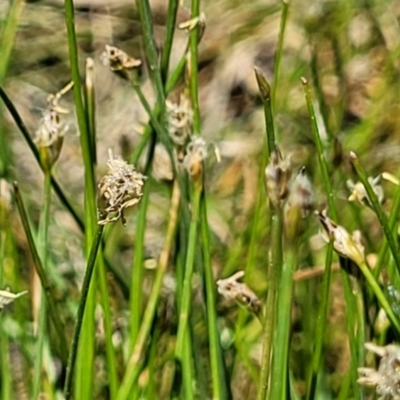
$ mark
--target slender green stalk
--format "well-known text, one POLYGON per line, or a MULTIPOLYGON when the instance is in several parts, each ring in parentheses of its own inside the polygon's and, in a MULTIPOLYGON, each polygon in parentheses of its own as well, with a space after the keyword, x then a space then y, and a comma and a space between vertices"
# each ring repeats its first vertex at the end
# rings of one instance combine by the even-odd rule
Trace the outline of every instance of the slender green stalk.
MULTIPOLYGON (((164 105, 165 101, 165 94, 159 66, 156 46, 153 31, 153 25, 150 6, 148 0, 137 0, 137 4, 141 25, 143 37, 143 43, 148 64, 150 77, 156 90, 157 96, 157 103, 164 105)), ((163 111, 161 116, 163 120, 163 111)))
POLYGON ((283 46, 285 30, 288 16, 289 6, 289 0, 282 0, 282 10, 280 22, 280 28, 278 40, 276 56, 275 55, 274 72, 273 74, 274 78, 272 89, 271 101, 272 103, 272 110, 274 110, 276 97, 276 90, 277 92, 279 74, 283 50, 283 46))
POLYGON ((167 94, 169 94, 175 87, 179 79, 182 75, 184 71, 186 64, 187 60, 186 51, 185 54, 182 56, 173 72, 171 74, 167 81, 165 88, 166 95, 167 94))
MULTIPOLYGON (((201 133, 201 125, 199 105, 198 90, 198 48, 200 33, 199 31, 200 27, 198 23, 190 32, 189 44, 190 48, 190 90, 193 113, 193 129, 195 135, 201 133)), ((194 19, 199 17, 200 9, 200 0, 191 0, 191 18, 194 19)))
POLYGON ((150 189, 149 181, 144 187, 143 194, 139 207, 137 224, 135 228, 135 235, 134 258, 132 272, 132 276, 130 294, 130 349, 132 350, 137 340, 140 324, 142 312, 142 279, 144 266, 143 265, 145 242, 146 219, 149 201, 150 189))
POLYGON ((379 284, 373 275, 368 265, 364 262, 359 264, 358 265, 366 280, 369 286, 372 290, 376 297, 380 305, 384 310, 392 324, 399 334, 400 332, 400 321, 393 311, 379 284))
MULTIPOLYGON (((389 226, 391 231, 393 235, 396 235, 397 229, 397 219, 400 212, 400 184, 396 190, 395 196, 393 202, 392 208, 389 215, 389 226)), ((375 278, 379 277, 385 261, 387 256, 388 244, 387 240, 383 240, 378 254, 378 259, 373 272, 375 277, 375 278)))
POLYGON ((331 277, 331 273, 333 250, 333 243, 331 240, 326 253, 325 268, 322 286, 322 292, 323 296, 320 304, 318 313, 314 347, 310 373, 308 383, 307 400, 311 400, 315 399, 316 393, 316 387, 318 375, 321 365, 323 347, 325 338, 329 301, 329 292, 331 277))
MULTIPOLYGON (((37 148, 32 139, 32 137, 29 133, 17 110, 3 89, 0 86, 0 96, 6 106, 27 143, 31 151, 39 165, 43 169, 41 165, 39 154, 37 148)), ((84 225, 81 219, 76 212, 68 200, 60 186, 53 176, 51 178, 51 182, 55 192, 59 198, 61 202, 66 208, 82 231, 84 231, 84 225)))
POLYGON ((86 304, 88 299, 90 283, 91 283, 93 273, 96 263, 97 254, 101 241, 104 225, 99 225, 93 241, 87 264, 84 278, 81 290, 81 297, 77 312, 75 325, 68 359, 66 378, 64 385, 64 396, 66 400, 71 399, 72 382, 76 358, 77 358, 78 344, 81 332, 82 324, 84 316, 86 304))
POLYGON ((197 242, 197 227, 199 216, 199 210, 201 191, 201 187, 199 184, 195 184, 193 201, 192 206, 192 214, 190 224, 188 246, 186 259, 182 295, 177 338, 175 354, 177 359, 181 359, 183 355, 184 335, 187 329, 191 299, 192 278, 194 265, 195 253, 197 242))
MULTIPOLYGON (((82 90, 81 77, 79 69, 77 41, 75 32, 74 9, 73 0, 65 0, 65 19, 67 30, 67 37, 71 72, 73 83, 74 97, 79 130, 80 144, 84 167, 85 197, 85 246, 86 254, 89 254, 90 249, 95 237, 95 229, 97 223, 96 206, 96 194, 93 153, 93 146, 89 123, 91 116, 85 108, 82 95, 82 90)), ((94 342, 93 340, 95 328, 94 314, 96 289, 94 278, 91 286, 90 286, 85 319, 80 336, 79 349, 77 359, 76 390, 77 394, 83 399, 88 399, 93 397, 94 358, 94 342)))
MULTIPOLYGON (((365 364, 365 354, 366 332, 366 326, 365 322, 366 312, 364 304, 363 292, 361 286, 362 284, 359 280, 354 282, 353 287, 353 291, 355 295, 356 299, 357 321, 357 339, 358 367, 363 367, 365 364)), ((364 394, 361 386, 358 390, 359 394, 359 398, 363 398, 364 394)))
MULTIPOLYGON (((0 379, 1 383, 0 388, 0 397, 4 400, 12 400, 12 375, 10 367, 10 355, 9 342, 7 334, 3 328, 3 315, 0 311, 0 379)), ((6 243, 8 238, 9 232, 6 226, 7 212, 6 208, 0 205, 0 226, 1 224, 0 233, 0 289, 2 289, 4 284, 4 269, 6 257, 6 243)), ((2 193, 0 192, 0 198, 2 193)))
POLYGON ((122 383, 118 392, 117 400, 128 400, 132 389, 139 376, 142 365, 142 358, 145 346, 151 327, 157 307, 161 291, 164 276, 168 265, 168 261, 177 225, 177 218, 180 202, 179 200, 180 196, 177 183, 175 181, 171 202, 169 221, 167 229, 165 243, 159 261, 156 275, 151 293, 145 310, 135 346, 127 365, 125 374, 122 383))
POLYGON ((367 193, 369 199, 382 227, 385 236, 389 246, 395 262, 397 269, 400 275, 400 256, 399 247, 393 234, 392 231, 393 230, 390 224, 387 216, 382 209, 378 199, 368 180, 367 175, 358 158, 354 152, 350 152, 350 159, 356 171, 357 175, 361 182, 364 186, 367 193))
POLYGON ((23 10, 25 4, 25 0, 15 0, 10 3, 10 7, 7 16, 5 20, 6 22, 0 36, 0 52, 1 56, 0 61, 0 84, 2 84, 5 78, 12 50, 14 43, 14 41, 18 26, 18 22, 23 10))
POLYGON ((42 287, 44 291, 50 316, 60 340, 60 348, 62 361, 66 363, 67 359, 67 343, 64 326, 59 316, 60 314, 55 304, 54 300, 55 298, 52 287, 48 281, 46 273, 36 247, 30 227, 23 201, 19 189, 18 184, 14 181, 14 190, 16 202, 19 213, 32 255, 37 273, 40 279, 42 287))
POLYGON ((333 140, 333 136, 331 130, 328 125, 329 121, 329 112, 324 96, 319 76, 319 71, 317 61, 317 53, 314 42, 311 46, 311 52, 310 69, 311 71, 313 84, 321 113, 325 128, 328 134, 329 140, 333 140))
POLYGON ((114 400, 116 397, 119 383, 117 369, 117 364, 113 340, 113 325, 110 300, 108 292, 108 285, 102 249, 99 249, 98 262, 98 278, 103 315, 104 321, 105 341, 107 365, 106 366, 108 374, 109 396, 109 400, 114 400))
MULTIPOLYGON (((0 32, 0 85, 2 85, 5 80, 6 75, 14 42, 15 36, 17 31, 19 19, 24 7, 24 0, 13 0, 10 4, 7 16, 0 32)), ((0 136, 0 175, 4 176, 8 174, 9 167, 11 163, 10 156, 11 154, 8 142, 8 138, 6 133, 3 128, 3 121, 0 119, 0 130, 3 132, 0 136)), ((0 112, 1 114, 1 107, 0 112)))
POLYGON ((152 109, 143 93, 139 84, 134 81, 130 81, 137 94, 140 100, 142 105, 149 116, 150 117, 150 121, 159 138, 164 145, 170 156, 171 160, 173 160, 172 154, 173 154, 172 144, 171 143, 168 132, 165 126, 159 122, 157 112, 163 113, 162 112, 163 109, 164 111, 164 107, 159 107, 157 102, 154 112, 152 109))
POLYGON ((264 313, 263 346, 261 374, 257 400, 272 399, 271 386, 271 364, 273 355, 272 353, 275 329, 277 317, 277 299, 281 272, 283 261, 282 241, 283 217, 282 210, 278 209, 273 212, 271 220, 271 259, 268 272, 268 295, 264 313))
POLYGON ((318 158, 320 168, 324 187, 325 191, 327 195, 328 199, 329 210, 335 220, 337 218, 336 208, 334 202, 334 193, 330 181, 329 172, 326 160, 324 154, 324 147, 322 143, 320 135, 314 108, 311 97, 310 89, 307 81, 305 78, 301 78, 302 82, 308 110, 311 122, 311 126, 314 137, 318 158))
POLYGON ((96 139, 95 110, 95 102, 94 79, 94 61, 90 58, 86 58, 86 69, 84 91, 84 96, 85 112, 87 120, 87 125, 89 132, 91 158, 94 164, 98 163, 97 162, 96 139))
POLYGON ((285 252, 285 260, 282 267, 282 274, 279 287, 279 295, 278 299, 279 309, 279 318, 277 318, 276 337, 280 339, 275 341, 273 353, 274 361, 273 366, 270 399, 284 399, 288 398, 287 390, 288 366, 289 345, 291 318, 293 291, 293 275, 298 263, 297 256, 298 246, 293 243, 291 248, 285 252))
MULTIPOLYGON (((263 340, 263 348, 260 380, 257 399, 262 400, 266 398, 271 376, 270 371, 272 356, 272 347, 275 325, 277 292, 278 288, 283 257, 282 252, 282 231, 283 223, 282 211, 271 207, 271 258, 268 269, 268 292, 264 315, 263 340)), ((265 77, 259 69, 255 67, 255 72, 260 94, 264 107, 264 112, 266 124, 266 132, 267 136, 265 152, 269 159, 276 147, 274 123, 272 114, 271 91, 270 86, 265 77)), ((261 210, 260 206, 257 210, 261 210)))
POLYGON ((203 253, 206 297, 207 316, 208 328, 209 346, 211 365, 212 388, 213 392, 213 399, 226 399, 227 397, 228 390, 225 383, 224 365, 217 324, 217 320, 215 294, 215 284, 212 270, 210 248, 210 237, 209 226, 207 216, 207 206, 204 191, 203 193, 200 206, 201 218, 201 226, 203 253))
MULTIPOLYGON (((324 146, 323 146, 311 97, 310 89, 306 78, 301 79, 311 122, 311 126, 316 146, 319 164, 320 168, 325 192, 327 197, 330 212, 337 220, 337 212, 334 200, 335 194, 331 185, 327 163, 324 154, 324 146)), ((358 364, 357 353, 355 350, 357 345, 354 333, 354 320, 355 312, 349 312, 347 317, 348 333, 351 352, 352 350, 352 364, 351 364, 353 380, 356 392, 358 390, 356 371, 356 367, 358 364)), ((351 289, 349 276, 342 270, 342 279, 346 303, 349 310, 356 310, 355 299, 351 289)), ((320 365, 322 356, 321 352, 316 354, 312 366, 320 365)), ((330 287, 327 285, 323 287, 322 299, 328 299, 330 287)), ((330 274, 330 268, 325 268, 324 275, 330 274)), ((329 246, 327 251, 333 251, 333 247, 329 246)), ((327 254, 327 259, 332 259, 331 255, 327 254)), ((324 281, 329 281, 328 277, 324 277, 324 281)), ((324 337, 324 332, 318 333, 324 337)), ((340 259, 341 266, 343 263, 343 259, 340 259)), ((323 329, 325 324, 318 328, 323 329)), ((312 379, 309 383, 313 384, 312 379)), ((313 390, 312 387, 309 392, 313 390)))
MULTIPOLYGON (((47 326, 46 316, 47 312, 46 308, 45 297, 41 290, 41 295, 38 323, 36 350, 36 355, 34 363, 34 370, 33 385, 32 398, 37 399, 39 394, 42 378, 42 370, 43 348, 46 334, 48 329, 47 326)), ((39 232, 39 246, 43 267, 46 273, 48 268, 47 264, 48 254, 48 232, 50 216, 51 194, 51 176, 49 171, 45 172, 44 193, 44 203, 41 223, 39 232)))
POLYGON ((179 0, 170 0, 168 3, 168 8, 165 38, 161 61, 161 76, 163 82, 167 82, 167 79, 169 67, 170 57, 175 29, 177 13, 179 4, 179 0))

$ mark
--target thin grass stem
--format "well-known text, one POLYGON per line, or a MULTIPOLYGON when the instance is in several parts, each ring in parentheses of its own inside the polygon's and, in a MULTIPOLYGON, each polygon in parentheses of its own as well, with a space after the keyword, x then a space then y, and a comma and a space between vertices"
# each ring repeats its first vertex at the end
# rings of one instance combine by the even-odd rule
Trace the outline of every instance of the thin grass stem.
POLYGON ((178 329, 175 350, 175 356, 178 361, 185 364, 182 367, 183 380, 188 382, 188 377, 191 371, 191 365, 186 365, 187 358, 183 356, 186 347, 185 340, 185 336, 189 330, 188 329, 188 325, 190 312, 192 280, 197 241, 200 199, 202 188, 200 182, 196 181, 194 183, 192 205, 192 213, 190 223, 189 233, 186 258, 184 272, 184 277, 180 302, 178 329))
POLYGON ((160 295, 164 276, 168 266, 168 262, 177 225, 178 213, 180 202, 180 197, 179 188, 175 180, 171 201, 169 220, 166 235, 166 239, 161 253, 153 286, 147 305, 145 309, 142 321, 136 342, 132 353, 128 362, 123 380, 118 392, 117 400, 128 400, 132 389, 140 374, 142 363, 142 358, 146 341, 150 332, 152 323, 154 318, 160 295))
POLYGON ((282 266, 282 270, 279 288, 278 302, 279 306, 279 318, 277 318, 276 337, 280 339, 275 341, 273 354, 274 360, 272 373, 271 390, 270 399, 284 399, 288 398, 287 388, 289 349, 289 345, 292 309, 293 289, 293 274, 298 264, 297 255, 298 247, 294 242, 291 248, 286 250, 285 255, 285 260, 282 266))
POLYGON ((215 284, 212 270, 210 248, 210 237, 209 226, 207 216, 207 207, 205 193, 203 192, 200 205, 201 221, 201 229, 203 253, 204 267, 207 316, 210 358, 211 362, 211 371, 213 399, 226 399, 228 391, 225 382, 224 363, 220 341, 219 339, 220 335, 218 330, 217 321, 215 293, 215 284))
MULTIPOLYGON (((40 390, 42 376, 43 348, 47 331, 48 330, 46 318, 47 312, 47 306, 45 300, 45 296, 40 288, 41 293, 40 296, 39 315, 37 323, 36 353, 34 370, 33 383, 32 398, 37 400, 40 390)), ((48 273, 47 258, 48 260, 48 233, 50 216, 51 194, 51 176, 49 171, 46 171, 44 178, 44 203, 39 230, 39 244, 40 254, 44 270, 48 273)))
POLYGON ((64 325, 61 321, 54 299, 56 298, 53 292, 53 288, 49 282, 37 249, 35 243, 26 212, 22 197, 19 190, 18 184, 14 181, 14 190, 16 202, 24 230, 34 262, 36 270, 40 279, 42 287, 44 291, 49 311, 50 316, 60 340, 60 350, 61 358, 65 364, 67 361, 67 355, 68 353, 64 325))
POLYGON ((64 396, 66 400, 70 399, 72 395, 72 383, 77 355, 79 339, 81 334, 82 324, 85 312, 85 308, 88 300, 89 289, 96 263, 96 259, 102 236, 104 225, 98 225, 98 226, 89 255, 81 290, 81 297, 78 308, 76 318, 76 322, 74 328, 68 360, 65 383, 64 384, 64 396))
POLYGON ((289 8, 289 0, 282 0, 282 10, 280 22, 280 27, 277 48, 275 59, 273 76, 274 78, 272 88, 271 100, 272 106, 272 112, 276 104, 276 94, 278 86, 280 68, 281 64, 283 49, 284 38, 288 16, 289 8))
POLYGON ((320 370, 324 343, 327 320, 329 301, 329 291, 331 279, 333 248, 333 242, 330 241, 326 252, 325 269, 323 277, 322 290, 323 297, 322 297, 318 312, 317 323, 313 353, 311 364, 311 368, 308 381, 307 395, 306 400, 313 400, 316 395, 316 389, 318 374, 320 370))
POLYGON ((163 83, 167 82, 167 79, 169 68, 170 57, 175 29, 178 8, 179 6, 179 0, 172 0, 168 2, 167 22, 166 25, 166 31, 161 61, 161 66, 160 70, 163 83))
POLYGON ((364 169, 355 153, 351 151, 350 155, 350 159, 356 171, 358 177, 361 182, 364 186, 370 200, 373 208, 377 216, 387 241, 394 259, 397 269, 400 275, 400 256, 399 247, 396 241, 392 231, 393 229, 390 224, 387 216, 384 212, 380 204, 377 196, 368 180, 368 177, 364 169))

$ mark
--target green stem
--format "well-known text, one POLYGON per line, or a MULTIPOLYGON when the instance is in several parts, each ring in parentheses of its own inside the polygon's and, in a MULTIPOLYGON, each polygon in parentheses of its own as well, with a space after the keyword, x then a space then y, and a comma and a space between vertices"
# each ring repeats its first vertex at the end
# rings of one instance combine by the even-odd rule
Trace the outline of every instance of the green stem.
POLYGON ((263 103, 264 109, 264 113, 266 125, 267 141, 267 146, 268 160, 276 146, 275 133, 273 117, 272 110, 271 87, 263 74, 259 68, 255 67, 254 69, 259 89, 260 96, 263 103))
POLYGON ((358 264, 361 271, 366 279, 369 286, 372 290, 376 297, 380 305, 383 309, 391 322, 394 328, 400 333, 400 321, 393 311, 388 300, 386 298, 381 288, 378 283, 367 264, 365 262, 358 264))
POLYGON ((143 263, 145 243, 144 244, 145 239, 146 219, 149 201, 150 189, 149 181, 145 186, 139 207, 137 224, 135 228, 136 233, 135 237, 134 256, 130 294, 130 349, 132 350, 137 340, 140 325, 142 310, 142 291, 143 263))
POLYGON ((277 318, 276 337, 280 340, 276 340, 274 344, 273 357, 274 361, 273 366, 270 399, 284 399, 288 398, 287 392, 288 362, 292 307, 293 291, 293 274, 297 266, 297 256, 298 246, 294 243, 292 248, 288 249, 286 253, 286 260, 283 262, 282 271, 279 287, 278 303, 279 305, 279 318, 277 318))
POLYGON ((14 181, 14 190, 16 202, 19 213, 32 255, 37 273, 38 273, 45 296, 49 311, 50 316, 60 340, 60 348, 62 361, 66 363, 68 350, 67 349, 67 343, 64 326, 59 316, 60 314, 55 304, 54 299, 56 298, 53 292, 53 289, 49 282, 40 257, 36 247, 30 227, 23 201, 21 194, 20 195, 18 184, 14 181))
POLYGON ((313 400, 316 395, 316 387, 318 375, 321 365, 323 347, 325 340, 325 335, 327 320, 329 301, 329 291, 331 279, 331 274, 333 250, 333 243, 331 240, 326 253, 325 268, 322 287, 322 297, 318 312, 316 332, 315 333, 315 341, 309 379, 308 381, 307 400, 313 400))
POLYGON ((350 155, 350 159, 356 171, 357 175, 361 182, 364 186, 370 200, 373 208, 378 218, 389 246, 394 259, 397 269, 400 275, 400 256, 399 247, 394 236, 392 232, 392 228, 387 216, 382 209, 377 196, 371 186, 366 173, 359 160, 355 153, 351 151, 350 155))
POLYGON ((152 323, 155 315, 160 295, 164 277, 168 264, 169 257, 172 246, 172 242, 174 238, 177 224, 177 218, 180 201, 179 200, 179 191, 177 183, 175 182, 172 196, 169 221, 167 230, 165 243, 158 264, 157 271, 153 286, 144 314, 142 322, 134 348, 127 365, 125 374, 122 383, 118 392, 117 400, 128 400, 133 386, 137 380, 141 371, 144 348, 150 332, 152 323))
POLYGON ((210 248, 210 237, 209 226, 207 216, 207 207, 205 194, 203 193, 200 206, 201 218, 201 226, 203 253, 206 297, 207 318, 208 326, 209 348, 211 364, 212 387, 213 393, 213 399, 226 399, 227 397, 228 390, 225 384, 224 364, 221 346, 219 338, 220 337, 217 324, 216 304, 215 295, 215 284, 212 270, 210 248))
POLYGON ((273 75, 274 77, 272 89, 272 111, 276 104, 275 99, 276 101, 276 93, 278 85, 278 81, 279 75, 282 56, 283 51, 283 47, 284 37, 289 8, 289 0, 282 0, 282 11, 280 23, 280 28, 276 54, 274 66, 274 71, 273 75))
POLYGON ((273 355, 272 352, 275 328, 277 315, 276 314, 277 298, 279 287, 280 278, 283 260, 282 243, 283 215, 282 210, 278 209, 273 212, 271 223, 271 260, 268 271, 268 292, 264 315, 263 347, 260 382, 257 400, 271 399, 271 363, 273 355))
POLYGON ((334 193, 330 181, 330 177, 326 159, 324 155, 324 148, 319 131, 318 125, 311 97, 310 89, 307 81, 305 78, 301 78, 307 106, 310 118, 312 130, 315 142, 320 169, 321 171, 324 188, 327 195, 328 199, 329 210, 334 219, 337 220, 337 216, 336 209, 334 202, 334 193))
POLYGON ((168 8, 165 38, 161 61, 161 76, 163 82, 167 82, 167 79, 169 67, 170 57, 175 29, 177 14, 179 4, 179 0, 170 0, 168 3, 168 8))
POLYGON ((101 241, 104 225, 99 225, 96 232, 91 249, 88 260, 84 278, 81 291, 81 297, 77 312, 75 325, 68 359, 66 378, 64 385, 64 396, 66 400, 71 399, 72 382, 79 341, 86 304, 88 297, 89 289, 96 262, 96 257, 101 241))
MULTIPOLYGON (((199 105, 198 90, 198 55, 199 33, 199 24, 197 24, 190 32, 189 44, 190 48, 190 89, 193 113, 193 130, 195 135, 199 135, 201 132, 201 125, 199 105)), ((191 0, 191 18, 194 19, 199 17, 200 7, 200 0, 191 0)))
MULTIPOLYGON (((0 379, 1 383, 0 388, 0 397, 4 400, 12 400, 12 379, 10 365, 10 355, 9 342, 7 334, 3 328, 3 315, 0 311, 0 379)), ((4 269, 6 257, 6 243, 9 233, 5 223, 7 215, 7 211, 5 207, 0 206, 0 226, 1 224, 0 233, 0 289, 2 289, 4 284, 4 269)))
MULTIPOLYGON (((202 189, 200 182, 196 181, 194 184, 192 208, 192 212, 189 231, 188 245, 184 273, 184 277, 180 305, 180 310, 175 351, 175 356, 177 360, 182 362, 186 359, 183 357, 184 353, 185 334, 188 330, 188 323, 189 319, 192 289, 192 279, 194 266, 194 262, 197 244, 197 228, 199 216, 199 208, 202 189)), ((190 372, 191 367, 186 365, 182 368, 183 378, 190 372)))
POLYGON ((117 364, 113 340, 113 325, 110 300, 108 292, 108 285, 105 266, 102 249, 99 249, 98 272, 100 295, 104 321, 105 340, 107 365, 106 366, 108 373, 109 399, 114 400, 116 397, 119 383, 117 369, 117 364))
MULTIPOLYGON (((45 338, 48 328, 46 318, 46 308, 45 297, 41 290, 41 295, 38 323, 36 354, 34 365, 33 387, 32 398, 37 400, 40 390, 42 375, 42 369, 43 349, 45 338)), ((44 193, 44 204, 41 223, 39 230, 39 246, 43 267, 46 273, 48 268, 47 264, 48 254, 48 232, 50 216, 51 194, 51 177, 50 172, 45 172, 44 193)))
MULTIPOLYGON (((153 25, 150 6, 148 0, 137 0, 137 4, 141 25, 143 37, 143 42, 149 69, 149 73, 157 94, 157 103, 164 105, 165 103, 165 95, 164 88, 161 76, 160 68, 159 68, 157 51, 153 31, 153 25)), ((163 113, 160 117, 164 118, 163 113)))

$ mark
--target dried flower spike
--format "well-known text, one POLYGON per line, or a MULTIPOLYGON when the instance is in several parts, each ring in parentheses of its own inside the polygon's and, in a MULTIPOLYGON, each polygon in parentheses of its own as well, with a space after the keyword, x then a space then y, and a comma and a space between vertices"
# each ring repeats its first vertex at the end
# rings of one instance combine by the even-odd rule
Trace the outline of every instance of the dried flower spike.
POLYGON ((289 192, 289 180, 290 182, 292 172, 290 159, 288 158, 283 159, 278 147, 272 153, 268 164, 265 170, 266 187, 268 196, 271 202, 274 207, 281 207, 283 203, 288 196, 289 192))
POLYGON ((358 368, 358 372, 360 376, 357 382, 361 385, 376 387, 376 393, 380 396, 379 399, 385 400, 387 399, 400 400, 400 375, 399 371, 400 363, 400 346, 391 344, 383 347, 370 343, 365 344, 366 349, 381 357, 378 370, 375 370, 371 368, 358 368))
POLYGON ((7 305, 12 302, 16 299, 26 294, 27 292, 28 291, 23 291, 19 293, 14 294, 8 290, 0 290, 0 310, 4 308, 5 305, 7 305))
POLYGON ((314 191, 313 186, 311 182, 306 173, 305 167, 302 167, 290 185, 290 192, 289 197, 287 203, 287 208, 298 208, 301 212, 302 217, 305 217, 312 209, 314 205, 314 191))
POLYGON ((103 225, 118 220, 120 217, 125 226, 124 210, 129 207, 136 205, 141 199, 144 182, 147 177, 136 171, 135 167, 126 163, 122 158, 113 156, 111 149, 109 151, 109 159, 107 163, 108 168, 108 172, 101 180, 98 186, 99 190, 97 204, 99 216, 98 224, 103 225), (115 213, 114 216, 108 217, 109 213, 115 213))
POLYGON ((189 32, 198 26, 199 28, 199 41, 200 41, 204 34, 204 33, 206 26, 206 17, 204 13, 205 12, 201 12, 199 16, 183 22, 178 25, 178 28, 182 30, 186 30, 189 32))
MULTIPOLYGON (((350 201, 355 201, 362 205, 366 205, 370 207, 372 205, 369 199, 366 191, 364 185, 360 182, 354 183, 350 180, 346 182, 347 186, 352 192, 348 199, 350 201)), ((383 203, 385 199, 383 189, 381 185, 379 185, 381 179, 380 175, 375 178, 369 177, 368 180, 373 190, 377 197, 380 204, 384 204, 383 203)))
POLYGON ((38 146, 42 167, 47 171, 49 171, 59 157, 63 141, 63 138, 69 127, 61 119, 60 114, 67 114, 68 110, 64 108, 60 107, 58 103, 64 93, 65 94, 72 86, 72 82, 55 95, 49 95, 47 99, 48 105, 45 111, 38 129, 36 133, 35 142, 38 146))
POLYGON ((290 185, 290 191, 288 199, 285 205, 285 231, 287 236, 290 240, 294 240, 298 235, 302 218, 306 217, 309 212, 313 207, 314 203, 314 192, 312 184, 306 173, 305 167, 303 166, 290 185))
POLYGON ((193 117, 193 112, 191 107, 190 102, 187 97, 183 94, 181 94, 179 104, 173 103, 168 100, 166 101, 166 105, 168 117, 169 129, 169 135, 173 143, 178 147, 186 145, 190 139, 192 133, 193 117))
POLYGON ((361 243, 360 234, 358 233, 351 235, 342 226, 338 225, 326 215, 326 209, 321 212, 317 212, 318 217, 322 225, 325 234, 324 236, 328 243, 331 238, 333 241, 334 250, 340 255, 354 261, 358 265, 365 263, 364 249, 361 243))
POLYGON ((101 57, 104 65, 109 65, 111 70, 116 72, 118 71, 122 71, 126 69, 131 69, 137 67, 141 65, 141 61, 137 59, 132 58, 126 53, 118 48, 114 46, 109 45, 105 45, 105 50, 102 54, 101 57))
POLYGON ((261 302, 255 294, 247 285, 236 281, 244 276, 244 271, 239 271, 229 278, 218 280, 217 283, 218 291, 225 299, 238 301, 237 302, 241 305, 248 309, 250 311, 256 314, 259 314, 261 307, 261 302))
POLYGON ((187 146, 186 150, 186 154, 183 161, 183 164, 190 176, 194 179, 201 177, 203 167, 202 165, 204 160, 208 154, 207 148, 207 144, 203 138, 196 136, 191 141, 187 146))

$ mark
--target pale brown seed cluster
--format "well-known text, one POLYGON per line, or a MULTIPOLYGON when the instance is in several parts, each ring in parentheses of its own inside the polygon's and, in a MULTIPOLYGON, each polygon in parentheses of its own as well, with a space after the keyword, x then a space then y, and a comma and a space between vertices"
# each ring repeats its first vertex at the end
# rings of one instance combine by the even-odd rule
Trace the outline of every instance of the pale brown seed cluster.
POLYGON ((203 162, 208 155, 207 144, 205 140, 199 136, 194 136, 186 148, 186 154, 183 161, 183 164, 187 171, 189 175, 193 178, 197 178, 201 176, 202 170, 202 166, 203 162))
POLYGON ((118 48, 114 46, 109 45, 105 45, 105 51, 101 54, 101 59, 104 65, 108 65, 112 71, 122 71, 126 69, 131 69, 137 67, 141 65, 141 60, 136 59, 131 57, 125 52, 118 48))
POLYGON ((187 97, 182 93, 179 103, 173 103, 167 99, 166 104, 168 117, 169 129, 169 135, 173 143, 177 146, 185 146, 188 142, 192 133, 193 117, 193 112, 189 101, 187 97))
POLYGON ((109 159, 107 163, 108 168, 108 172, 101 180, 98 186, 99 191, 97 204, 99 216, 98 224, 103 225, 117 220, 120 218, 125 225, 124 211, 126 208, 131 207, 139 203, 143 193, 143 187, 146 177, 140 173, 136 171, 135 167, 126 163, 121 157, 114 157, 111 150, 109 150, 109 159))
POLYGON ((352 260, 358 265, 359 265, 365 262, 364 248, 361 242, 360 232, 356 232, 352 235, 343 227, 337 224, 326 215, 326 209, 321 212, 316 212, 323 228, 323 235, 327 242, 333 240, 334 249, 339 255, 352 260))
MULTIPOLYGON (((352 192, 348 199, 349 201, 353 201, 357 202, 362 205, 372 206, 364 186, 361 182, 354 183, 351 179, 346 182, 348 188, 352 192)), ((380 184, 381 177, 380 175, 375 178, 369 177, 368 180, 373 190, 377 197, 380 204, 383 204, 385 199, 383 188, 380 184)))
POLYGON ((281 207, 288 196, 289 192, 289 183, 291 179, 292 168, 290 159, 281 157, 283 156, 277 147, 272 153, 268 164, 265 170, 265 174, 267 193, 271 203, 275 207, 281 207))
POLYGON ((49 95, 47 100, 48 105, 44 113, 39 126, 36 132, 35 142, 38 147, 42 165, 46 170, 50 169, 58 158, 60 153, 63 141, 63 138, 69 127, 64 122, 62 118, 62 114, 67 114, 68 110, 64 108, 60 107, 58 103, 64 93, 65 94, 72 86, 72 82, 55 95, 49 95))
POLYGON ((400 400, 400 346, 391 344, 383 347, 370 343, 365 344, 366 349, 376 354, 381 357, 378 368, 377 370, 370 368, 358 368, 358 372, 360 376, 357 382, 362 385, 368 386, 372 386, 376 388, 376 393, 380 396, 380 399, 387 399, 400 400))
POLYGON ((256 295, 246 284, 238 282, 238 279, 241 279, 244 275, 244 271, 239 271, 230 277, 225 279, 221 279, 217 281, 218 292, 227 300, 234 300, 246 308, 250 311, 256 314, 260 313, 261 307, 261 303, 256 295))

